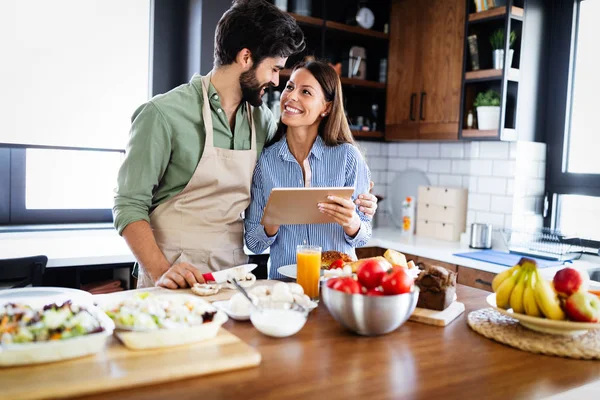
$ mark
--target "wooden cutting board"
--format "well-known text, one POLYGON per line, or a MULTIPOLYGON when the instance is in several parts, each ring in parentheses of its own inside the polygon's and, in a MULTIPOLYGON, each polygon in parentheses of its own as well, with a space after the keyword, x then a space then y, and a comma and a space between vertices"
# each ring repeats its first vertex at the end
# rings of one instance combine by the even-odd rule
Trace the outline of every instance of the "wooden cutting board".
POLYGON ((152 384, 256 366, 262 361, 260 353, 224 329, 220 329, 218 335, 213 339, 195 344, 153 350, 137 351, 128 350, 113 337, 103 352, 96 355, 57 363, 8 368, 0 368, 0 397, 7 399, 33 399, 66 397, 103 392, 152 384))
POLYGON ((433 310, 421 308, 416 308, 414 312, 408 320, 412 321, 442 327, 446 326, 462 314, 465 310, 464 304, 457 301, 454 301, 449 307, 442 311, 433 310))

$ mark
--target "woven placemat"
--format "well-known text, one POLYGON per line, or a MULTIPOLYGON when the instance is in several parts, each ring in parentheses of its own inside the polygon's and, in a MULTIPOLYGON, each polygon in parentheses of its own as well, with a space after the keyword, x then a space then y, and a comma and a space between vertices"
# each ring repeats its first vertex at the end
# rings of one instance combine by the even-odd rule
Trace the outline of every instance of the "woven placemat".
POLYGON ((468 314, 468 325, 476 332, 488 338, 515 348, 534 353, 539 353, 547 355, 578 359, 585 359, 589 360, 600 359, 600 330, 592 330, 577 336, 563 336, 540 333, 523 327, 517 320, 502 314, 492 308, 476 310, 468 314))

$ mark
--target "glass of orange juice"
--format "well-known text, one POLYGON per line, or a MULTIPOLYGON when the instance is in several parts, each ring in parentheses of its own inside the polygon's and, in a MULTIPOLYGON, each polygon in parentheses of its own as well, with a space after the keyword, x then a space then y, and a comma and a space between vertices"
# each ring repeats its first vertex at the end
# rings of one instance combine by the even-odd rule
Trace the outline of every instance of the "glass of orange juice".
POLYGON ((321 261, 321 247, 308 245, 297 245, 297 283, 301 285, 306 295, 314 301, 318 301, 319 297, 319 285, 321 261))

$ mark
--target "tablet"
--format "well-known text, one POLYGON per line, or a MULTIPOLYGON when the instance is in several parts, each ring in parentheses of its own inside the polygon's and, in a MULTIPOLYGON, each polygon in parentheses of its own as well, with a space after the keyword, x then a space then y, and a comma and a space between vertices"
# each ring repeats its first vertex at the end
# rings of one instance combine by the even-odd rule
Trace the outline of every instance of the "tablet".
POLYGON ((332 217, 320 212, 317 203, 333 203, 326 198, 331 195, 344 198, 351 199, 354 189, 353 187, 303 187, 301 188, 274 188, 271 192, 261 222, 262 225, 322 224, 335 222, 332 217))

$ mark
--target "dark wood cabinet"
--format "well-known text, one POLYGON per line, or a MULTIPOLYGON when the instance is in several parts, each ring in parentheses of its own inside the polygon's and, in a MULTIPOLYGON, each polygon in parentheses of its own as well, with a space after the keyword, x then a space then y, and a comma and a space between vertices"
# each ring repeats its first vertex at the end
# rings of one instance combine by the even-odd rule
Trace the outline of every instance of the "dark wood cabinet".
POLYGON ((492 292, 492 281, 496 274, 489 272, 479 270, 465 267, 461 266, 458 266, 458 275, 457 279, 458 283, 468 286, 492 292))
POLYGON ((386 140, 458 140, 462 79, 465 14, 465 0, 394 0, 392 4, 390 22, 389 75, 387 92, 386 127, 386 140))

